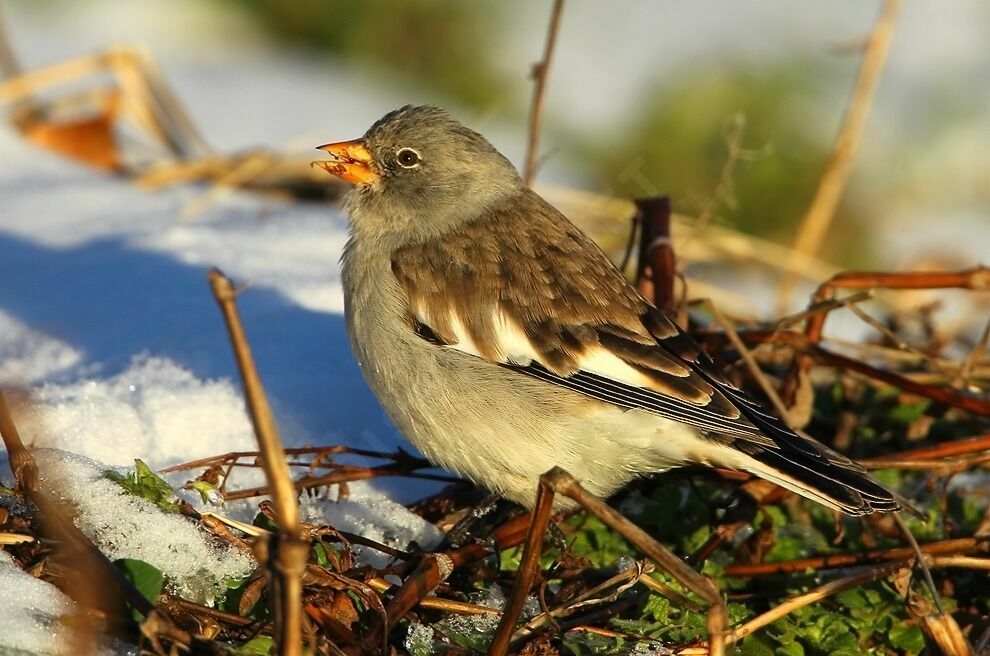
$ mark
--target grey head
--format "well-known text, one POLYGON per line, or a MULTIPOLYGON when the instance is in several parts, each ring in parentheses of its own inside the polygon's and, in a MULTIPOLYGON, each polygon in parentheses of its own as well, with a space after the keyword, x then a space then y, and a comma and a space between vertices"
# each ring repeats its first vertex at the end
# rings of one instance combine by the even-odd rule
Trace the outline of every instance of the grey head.
POLYGON ((336 161, 314 162, 329 172, 356 185, 346 202, 353 232, 400 245, 432 238, 480 216, 489 208, 519 193, 524 186, 513 165, 480 134, 462 125, 440 107, 408 105, 387 114, 372 125, 361 139, 320 146, 336 157, 336 161))

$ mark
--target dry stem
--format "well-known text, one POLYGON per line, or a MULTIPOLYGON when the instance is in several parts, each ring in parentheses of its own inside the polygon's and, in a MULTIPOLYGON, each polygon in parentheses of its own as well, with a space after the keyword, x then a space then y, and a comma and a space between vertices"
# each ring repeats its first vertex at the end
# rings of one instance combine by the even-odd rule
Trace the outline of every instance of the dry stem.
POLYGON ((847 589, 888 576, 901 569, 905 569, 908 565, 902 561, 898 561, 881 565, 864 572, 848 576, 822 585, 808 592, 791 598, 777 605, 766 612, 736 627, 728 640, 731 644, 785 616, 798 609, 847 589))
MULTIPOLYGON (((839 201, 854 163, 894 32, 895 24, 901 0, 886 0, 870 35, 855 87, 829 161, 807 213, 803 220, 794 245, 794 251, 807 254, 817 253, 832 221, 839 201)), ((783 313, 789 305, 796 281, 792 275, 783 280, 778 291, 777 305, 779 314, 783 313)))
POLYGON ((536 171, 537 154, 544 97, 549 70, 559 29, 564 0, 554 0, 551 18, 548 28, 543 57, 541 61, 533 66, 533 75, 535 82, 530 114, 529 130, 523 179, 527 186, 531 185, 536 171))
POLYGON ((988 319, 981 337, 964 360, 959 370, 957 377, 953 381, 953 385, 961 389, 965 389, 969 386, 971 377, 974 369, 977 363, 986 351, 990 340, 990 319, 988 319))
POLYGON ((272 538, 273 544, 269 552, 275 554, 268 564, 273 576, 276 594, 275 615, 275 638, 279 655, 298 656, 302 653, 302 575, 308 559, 309 544, 304 538, 300 521, 297 497, 275 422, 256 368, 236 306, 236 294, 232 282, 218 270, 213 270, 209 275, 210 284, 224 317, 242 379, 249 412, 259 445, 261 459, 279 517, 281 532, 272 538))
MULTIPOLYGON (((810 569, 817 570, 852 566, 891 560, 905 560, 914 557, 916 551, 910 547, 899 547, 895 548, 831 555, 770 563, 729 565, 725 570, 726 576, 743 577, 803 572, 810 569)), ((978 551, 985 552, 990 548, 990 537, 972 537, 938 541, 919 545, 920 550, 926 557, 974 553, 978 551)))
POLYGON ((790 419, 790 414, 780 398, 776 390, 761 369, 750 351, 743 342, 733 326, 725 318, 713 302, 709 299, 702 300, 711 313, 714 320, 724 331, 729 340, 737 350, 745 363, 748 370, 772 404, 779 417, 794 428, 790 419))

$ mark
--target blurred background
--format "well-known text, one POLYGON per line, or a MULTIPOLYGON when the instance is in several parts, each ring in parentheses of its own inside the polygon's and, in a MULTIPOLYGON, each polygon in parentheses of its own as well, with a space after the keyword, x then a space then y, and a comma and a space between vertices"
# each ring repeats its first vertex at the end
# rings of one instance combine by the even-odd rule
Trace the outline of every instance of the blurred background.
MULTIPOLYGON (((814 192, 854 84, 863 44, 881 4, 852 0, 834 2, 750 0, 715 2, 630 0, 618 6, 586 0, 571 0, 566 6, 548 88, 538 180, 618 195, 670 194, 676 211, 693 217, 707 211, 718 222, 789 245, 814 192), (731 143, 738 161, 717 195, 731 143)), ((385 111, 406 103, 438 103, 490 137, 516 163, 522 162, 531 89, 530 68, 541 56, 551 3, 516 0, 485 3, 446 1, 209 0, 61 1, 8 0, 2 5, 17 55, 26 70, 123 42, 148 46, 210 143, 221 149, 308 144, 356 136, 385 111)), ((905 268, 923 265, 966 267, 990 253, 990 170, 986 154, 990 146, 990 5, 982 0, 931 2, 905 2, 857 163, 821 257, 843 266, 905 268)))

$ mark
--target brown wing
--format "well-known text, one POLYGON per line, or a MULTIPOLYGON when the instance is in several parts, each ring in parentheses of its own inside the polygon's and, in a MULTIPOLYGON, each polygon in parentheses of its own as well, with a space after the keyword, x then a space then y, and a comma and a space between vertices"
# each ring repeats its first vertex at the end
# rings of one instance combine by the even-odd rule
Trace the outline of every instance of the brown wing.
POLYGON ((712 382, 722 376, 714 366, 707 376, 699 369, 695 344, 637 293, 594 242, 538 196, 528 191, 509 207, 498 208, 440 240, 405 247, 392 254, 392 270, 408 295, 411 324, 426 328, 437 342, 576 390, 611 404, 653 412, 709 430, 751 435, 760 441, 759 432, 712 382))
POLYGON ((870 477, 860 465, 814 441, 800 436, 729 381, 705 352, 662 313, 641 297, 592 241, 538 196, 528 191, 509 206, 497 209, 439 240, 406 247, 392 254, 392 270, 408 295, 410 324, 422 337, 442 348, 452 348, 620 407, 655 413, 697 427, 716 441, 753 459, 743 468, 851 515, 899 509, 895 496, 870 477))

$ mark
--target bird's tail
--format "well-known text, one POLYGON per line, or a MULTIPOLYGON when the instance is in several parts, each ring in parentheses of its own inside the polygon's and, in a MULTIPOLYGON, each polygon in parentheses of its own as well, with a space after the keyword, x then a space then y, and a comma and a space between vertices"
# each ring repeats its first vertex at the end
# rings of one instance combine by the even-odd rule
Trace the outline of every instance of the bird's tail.
POLYGON ((818 443, 803 439, 799 449, 789 443, 781 443, 771 446, 738 438, 733 445, 740 455, 734 466, 829 507, 856 516, 879 512, 892 512, 905 508, 915 511, 909 504, 902 504, 900 496, 889 490, 869 475, 863 467, 854 461, 818 443))

